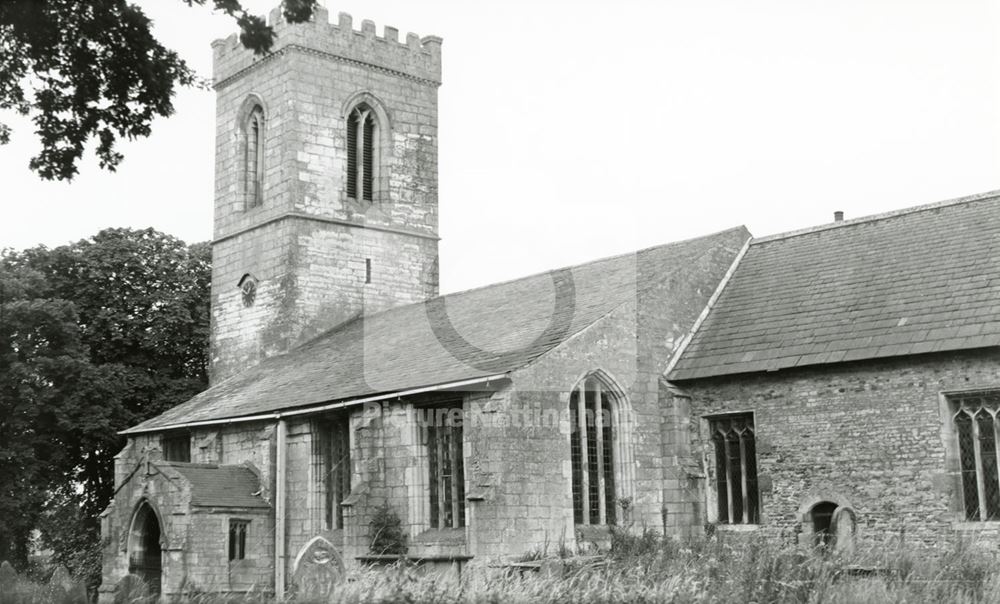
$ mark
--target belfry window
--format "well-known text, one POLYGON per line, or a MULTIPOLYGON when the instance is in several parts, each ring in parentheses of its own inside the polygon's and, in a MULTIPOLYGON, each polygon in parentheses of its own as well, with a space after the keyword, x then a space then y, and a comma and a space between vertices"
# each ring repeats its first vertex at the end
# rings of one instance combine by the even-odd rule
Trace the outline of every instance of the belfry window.
POLYGON ((350 111, 347 122, 347 197, 372 202, 378 181, 379 159, 379 150, 378 146, 379 128, 375 112, 364 103, 350 111))
POLYGON ((616 467, 615 442, 619 437, 614 404, 614 398, 608 388, 597 377, 588 377, 570 395, 570 455, 572 464, 572 494, 575 524, 602 525, 616 523, 616 467))
POLYGON ((753 414, 740 414, 709 418, 711 438, 715 451, 715 480, 717 501, 718 521, 723 524, 759 524, 759 499, 757 479, 756 448, 753 414))
POLYGON ((244 187, 246 199, 245 205, 248 209, 262 205, 263 199, 264 120, 263 109, 257 104, 250 112, 245 125, 244 174, 244 187))
POLYGON ((1000 466, 998 462, 999 451, 997 445, 1000 428, 997 415, 1000 410, 1000 391, 983 392, 949 396, 954 427, 958 443, 964 511, 965 518, 970 521, 1000 521, 1000 466))

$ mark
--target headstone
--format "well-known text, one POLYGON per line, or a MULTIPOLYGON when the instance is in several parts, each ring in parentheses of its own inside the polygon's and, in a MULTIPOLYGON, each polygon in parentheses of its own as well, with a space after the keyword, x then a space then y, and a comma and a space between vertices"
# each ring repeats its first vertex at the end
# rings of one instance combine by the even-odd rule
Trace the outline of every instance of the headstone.
POLYGON ((8 588, 13 586, 18 580, 18 574, 11 564, 5 560, 0 565, 0 588, 8 588))
POLYGON ((83 582, 77 581, 73 585, 68 591, 68 597, 67 601, 71 604, 89 604, 90 600, 86 587, 83 582))
POLYGON ((128 574, 117 583, 114 594, 114 604, 131 604, 137 601, 140 601, 147 596, 147 589, 145 583, 137 576, 133 574, 128 574))
POLYGON ((16 571, 8 561, 3 561, 0 565, 0 604, 13 603, 19 597, 17 593, 18 575, 16 571))
POLYGON ((853 509, 842 507, 836 508, 831 518, 831 533, 833 534, 834 546, 834 552, 840 555, 850 556, 854 553, 856 526, 856 518, 853 509))
POLYGON ((68 569, 62 565, 56 567, 48 582, 47 591, 47 597, 53 602, 57 602, 61 604, 87 604, 88 601, 86 589, 83 584, 73 579, 68 569))
POLYGON ((305 601, 326 600, 333 592, 334 586, 341 581, 344 576, 344 569, 341 557, 332 544, 323 537, 317 536, 308 542, 300 551, 295 560, 293 576, 293 583, 298 599, 305 601))
POLYGON ((60 565, 54 571, 49 580, 49 586, 58 586, 69 592, 74 586, 74 582, 68 569, 64 566, 60 565))

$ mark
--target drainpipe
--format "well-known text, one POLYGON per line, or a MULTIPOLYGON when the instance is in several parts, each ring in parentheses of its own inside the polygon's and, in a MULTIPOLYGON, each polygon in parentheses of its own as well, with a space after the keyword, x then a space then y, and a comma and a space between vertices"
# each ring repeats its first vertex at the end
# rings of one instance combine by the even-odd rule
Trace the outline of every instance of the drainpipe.
POLYGON ((287 432, 287 423, 285 419, 279 419, 277 426, 276 449, 276 481, 274 502, 275 516, 275 577, 275 597, 277 601, 283 601, 285 592, 286 556, 286 480, 287 458, 286 446, 287 432))

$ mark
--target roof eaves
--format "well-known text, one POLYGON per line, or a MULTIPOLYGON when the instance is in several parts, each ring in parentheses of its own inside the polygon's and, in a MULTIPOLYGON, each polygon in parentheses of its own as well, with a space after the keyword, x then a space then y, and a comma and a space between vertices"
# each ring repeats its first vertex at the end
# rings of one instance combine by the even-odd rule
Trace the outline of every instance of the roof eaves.
POLYGON ((510 371, 501 373, 458 381, 447 382, 416 388, 363 397, 317 404, 303 407, 248 416, 212 419, 160 426, 143 427, 148 421, 118 433, 122 435, 127 435, 217 425, 226 425, 267 420, 279 420, 285 417, 317 413, 366 403, 465 386, 502 380, 508 378, 510 371))

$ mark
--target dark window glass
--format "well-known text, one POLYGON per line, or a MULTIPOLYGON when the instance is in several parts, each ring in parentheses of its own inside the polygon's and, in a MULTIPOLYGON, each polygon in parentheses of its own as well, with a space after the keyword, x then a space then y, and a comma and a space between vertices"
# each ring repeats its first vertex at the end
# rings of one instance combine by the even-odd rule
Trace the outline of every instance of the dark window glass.
POLYGON ((986 391, 960 395, 949 396, 953 415, 952 419, 958 447, 958 460, 960 469, 964 516, 968 521, 1000 520, 1000 467, 997 448, 997 414, 1000 410, 1000 391, 986 391))
POLYGON ((324 514, 324 523, 327 529, 336 528, 341 530, 344 526, 342 502, 351 494, 351 467, 349 418, 345 417, 317 422, 315 428, 317 432, 317 453, 320 463, 320 475, 324 514))
POLYGON ((755 435, 752 413, 731 416, 715 417, 709 419, 716 460, 716 486, 718 518, 720 523, 733 524, 759 524, 759 496, 757 482, 757 472, 755 435))
POLYGON ((243 560, 246 556, 246 542, 248 526, 249 522, 244 520, 230 520, 229 529, 228 552, 228 559, 231 561, 243 560))
POLYGON ((614 448, 615 429, 611 395, 599 380, 589 377, 570 395, 570 418, 571 424, 570 447, 574 521, 578 524, 614 524, 616 520, 616 490, 614 448))
POLYGON ((190 462, 191 458, 191 445, 190 434, 177 434, 165 435, 162 440, 163 457, 165 461, 182 462, 190 462))
POLYGON ((427 453, 429 473, 430 519, 432 528, 459 528, 465 526, 465 508, 462 412, 461 402, 453 405, 424 409, 423 415, 426 419, 427 453))

